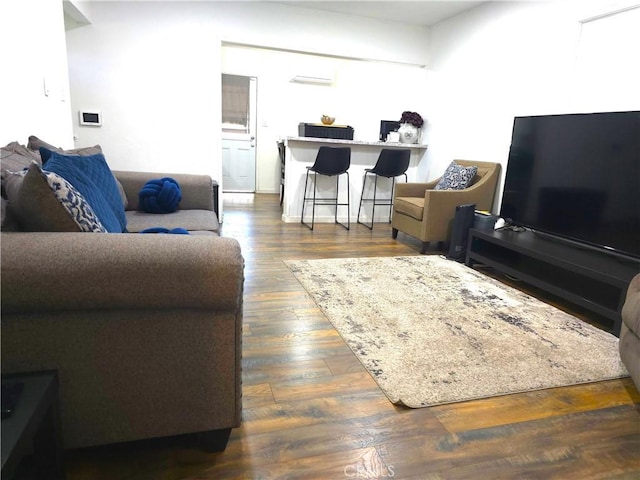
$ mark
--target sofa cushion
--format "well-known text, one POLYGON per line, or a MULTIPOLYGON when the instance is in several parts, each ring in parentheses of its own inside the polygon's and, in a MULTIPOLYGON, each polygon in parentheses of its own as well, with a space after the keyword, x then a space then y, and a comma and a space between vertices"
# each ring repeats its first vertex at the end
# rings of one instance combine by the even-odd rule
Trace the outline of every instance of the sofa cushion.
POLYGON ((636 336, 640 337, 640 273, 633 278, 628 287, 624 305, 621 312, 622 320, 627 326, 636 336))
POLYGON ((636 387, 640 387, 640 273, 632 279, 628 288, 621 314, 622 320, 620 335, 619 350, 621 358, 634 382, 636 387))
POLYGON ((9 174, 5 181, 6 192, 9 200, 9 209, 16 219, 22 229, 28 231, 42 231, 101 232, 106 231, 90 205, 80 193, 63 178, 54 173, 42 171, 39 165, 34 162, 29 166, 28 170, 9 174))
POLYGON ((66 155, 50 151, 41 147, 42 158, 49 157, 45 163, 45 169, 58 174, 64 178, 70 183, 85 197, 108 232, 119 233, 125 232, 127 223, 121 196, 114 177, 106 162, 104 156, 100 153, 88 156, 66 155))
POLYGON ((423 217, 424 213, 424 198, 416 197, 397 197, 394 201, 394 211, 411 217, 417 220, 421 221, 423 217))
POLYGON ((35 162, 41 165, 40 156, 17 142, 12 142, 0 149, 0 163, 2 172, 7 170, 13 172, 22 170, 29 167, 30 163, 35 162))
POLYGON ((0 230, 5 231, 21 231, 20 227, 16 220, 15 215, 9 207, 9 203, 7 199, 3 198, 0 198, 1 206, 0 226, 0 230))
POLYGON ((434 190, 461 190, 467 188, 472 182, 477 172, 477 166, 465 167, 452 162, 447 168, 434 190))
POLYGON ((28 139, 27 147, 33 151, 38 152, 41 147, 43 147, 49 150, 55 151, 60 149, 49 143, 42 140, 34 135, 30 135, 28 139))
MULTIPOLYGON (((27 147, 35 153, 41 156, 40 148, 44 148, 50 151, 71 155, 77 155, 84 156, 93 155, 98 153, 102 153, 102 149, 100 145, 70 149, 63 149, 63 148, 54 146, 32 135, 28 139, 27 147)), ((45 158, 42 158, 43 165, 46 162, 45 158)))
POLYGON ((197 231, 206 231, 217 232, 219 225, 215 213, 209 210, 181 210, 173 213, 163 214, 153 214, 140 211, 134 211, 130 210, 126 212, 127 220, 127 228, 129 232, 136 233, 150 228, 159 227, 170 229, 183 228, 190 232, 197 231))
POLYGON ((40 147, 39 151, 43 165, 46 165, 46 163, 54 152, 67 155, 82 156, 90 156, 103 153, 100 145, 96 145, 96 146, 65 150, 56 147, 52 148, 44 147, 40 147))

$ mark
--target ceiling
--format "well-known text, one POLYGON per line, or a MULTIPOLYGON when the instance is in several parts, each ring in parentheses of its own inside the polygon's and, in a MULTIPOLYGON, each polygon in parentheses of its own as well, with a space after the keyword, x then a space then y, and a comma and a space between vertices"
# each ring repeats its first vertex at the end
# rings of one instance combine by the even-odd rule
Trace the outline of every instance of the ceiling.
POLYGON ((466 1, 450 0, 446 1, 418 0, 411 1, 283 1, 278 2, 303 8, 326 11, 405 23, 415 25, 430 26, 486 2, 487 1, 466 1))

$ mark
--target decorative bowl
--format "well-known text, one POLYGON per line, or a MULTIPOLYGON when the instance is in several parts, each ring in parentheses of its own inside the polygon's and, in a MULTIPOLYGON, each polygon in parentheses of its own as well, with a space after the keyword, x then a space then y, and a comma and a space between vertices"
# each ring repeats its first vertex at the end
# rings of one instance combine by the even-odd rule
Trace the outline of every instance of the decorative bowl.
POLYGON ((334 123, 335 119, 335 117, 331 117, 326 115, 322 115, 321 120, 322 124, 327 125, 331 125, 334 123))

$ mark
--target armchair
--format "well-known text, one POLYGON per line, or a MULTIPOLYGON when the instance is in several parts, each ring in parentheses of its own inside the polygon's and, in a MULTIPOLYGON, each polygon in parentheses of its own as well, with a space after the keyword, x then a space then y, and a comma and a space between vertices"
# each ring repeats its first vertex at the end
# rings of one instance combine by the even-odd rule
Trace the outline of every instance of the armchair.
POLYGON ((462 190, 433 190, 440 179, 422 183, 397 183, 393 204, 392 233, 393 238, 397 238, 399 230, 422 241, 421 253, 425 253, 430 242, 449 242, 455 210, 457 205, 473 203, 478 210, 491 210, 501 169, 501 164, 497 163, 461 160, 455 160, 456 164, 463 166, 477 166, 478 170, 470 186, 462 190))

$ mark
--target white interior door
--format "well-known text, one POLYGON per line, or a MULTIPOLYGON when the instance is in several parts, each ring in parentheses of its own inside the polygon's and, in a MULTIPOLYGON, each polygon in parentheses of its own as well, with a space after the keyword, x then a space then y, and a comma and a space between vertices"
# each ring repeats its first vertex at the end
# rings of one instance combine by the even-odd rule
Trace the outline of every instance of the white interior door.
POLYGON ((256 192, 256 117, 257 81, 256 77, 227 76, 223 75, 223 120, 222 143, 222 187, 224 192, 256 192), (231 108, 237 111, 243 109, 246 101, 247 112, 238 116, 234 119, 230 119, 233 115, 226 115, 229 121, 225 121, 225 95, 234 96, 234 100, 228 98, 228 104, 232 104, 231 108), (225 81, 232 86, 225 92, 225 81), (246 85, 248 97, 244 98, 246 85))

